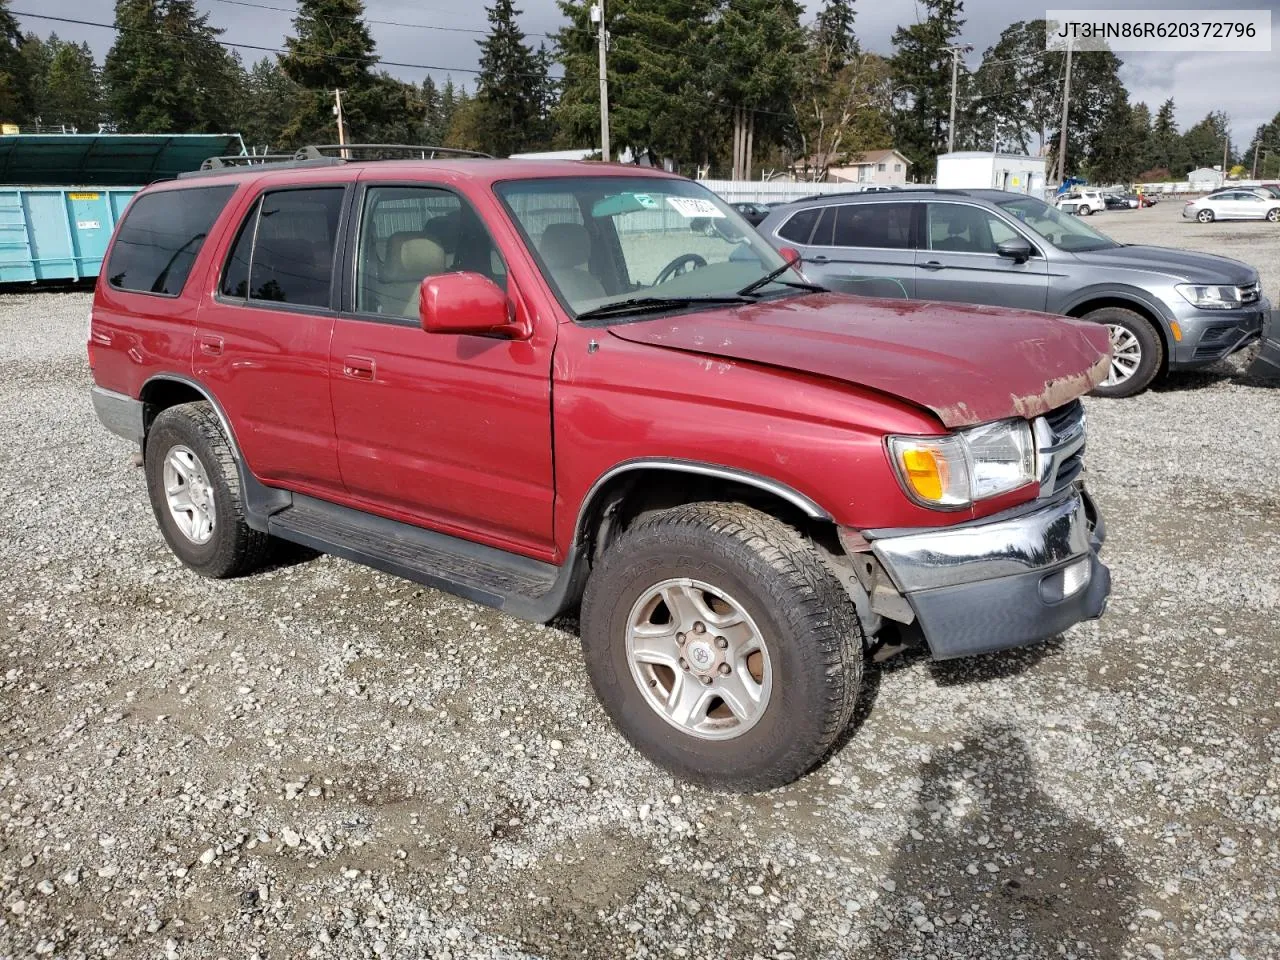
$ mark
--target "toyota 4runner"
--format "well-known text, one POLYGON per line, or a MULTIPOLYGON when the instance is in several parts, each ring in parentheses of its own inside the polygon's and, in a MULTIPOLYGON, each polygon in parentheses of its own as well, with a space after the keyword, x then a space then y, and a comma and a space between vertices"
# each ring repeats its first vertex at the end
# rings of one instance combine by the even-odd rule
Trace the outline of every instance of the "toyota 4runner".
POLYGON ((936 659, 1030 644, 1103 612, 1111 579, 1098 558, 1104 526, 1083 485, 1084 413, 1079 398, 1108 374, 1108 336, 1103 326, 1009 309, 855 298, 814 288, 727 205, 695 182, 656 171, 602 164, 469 158, 364 162, 311 149, 309 159, 188 175, 141 191, 118 226, 95 294, 88 345, 96 413, 109 429, 142 447, 147 490, 162 534, 183 564, 210 578, 246 574, 263 561, 272 537, 301 543, 542 622, 578 605, 586 669, 604 708, 638 750, 684 778, 730 789, 764 789, 798 778, 830 748, 853 712, 868 644, 891 629, 920 635, 936 659))

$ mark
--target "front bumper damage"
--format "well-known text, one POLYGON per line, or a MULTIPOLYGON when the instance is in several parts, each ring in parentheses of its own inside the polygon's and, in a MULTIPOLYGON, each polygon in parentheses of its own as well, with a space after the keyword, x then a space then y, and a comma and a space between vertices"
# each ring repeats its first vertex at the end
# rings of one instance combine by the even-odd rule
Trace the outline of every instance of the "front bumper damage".
POLYGON ((1280 380, 1280 310, 1274 310, 1269 313, 1268 318, 1262 330, 1260 351, 1246 372, 1247 376, 1260 379, 1280 380))
POLYGON ((1065 496, 1035 508, 930 531, 862 531, 881 570, 873 572, 869 591, 873 608, 897 620, 915 619, 935 659, 948 659, 1026 645, 1052 637, 1076 623, 1102 616, 1112 587, 1109 569, 1098 560, 1106 529, 1100 514, 1082 487, 1073 487, 1065 496))

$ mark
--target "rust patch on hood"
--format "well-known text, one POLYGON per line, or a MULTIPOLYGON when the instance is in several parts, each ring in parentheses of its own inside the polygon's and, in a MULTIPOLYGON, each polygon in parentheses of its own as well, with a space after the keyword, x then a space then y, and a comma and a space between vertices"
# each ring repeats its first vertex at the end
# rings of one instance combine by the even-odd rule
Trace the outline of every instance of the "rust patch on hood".
POLYGON ((1111 363, 1111 355, 1109 350, 1088 369, 1080 374, 1061 377, 1048 381, 1043 391, 1033 396, 1011 396, 1012 405, 1018 416, 1029 419, 1042 415, 1089 392, 1106 378, 1111 363))

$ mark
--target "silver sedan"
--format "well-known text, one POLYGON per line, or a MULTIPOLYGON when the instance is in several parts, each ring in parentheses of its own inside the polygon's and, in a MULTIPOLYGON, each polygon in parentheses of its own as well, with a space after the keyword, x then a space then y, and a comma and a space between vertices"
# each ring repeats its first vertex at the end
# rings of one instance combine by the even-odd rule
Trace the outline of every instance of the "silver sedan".
POLYGON ((1280 198, 1273 197, 1261 191, 1239 188, 1218 191, 1196 200, 1188 201, 1181 212, 1184 218, 1197 220, 1202 223, 1209 223, 1215 220, 1262 219, 1272 222, 1280 222, 1280 198))

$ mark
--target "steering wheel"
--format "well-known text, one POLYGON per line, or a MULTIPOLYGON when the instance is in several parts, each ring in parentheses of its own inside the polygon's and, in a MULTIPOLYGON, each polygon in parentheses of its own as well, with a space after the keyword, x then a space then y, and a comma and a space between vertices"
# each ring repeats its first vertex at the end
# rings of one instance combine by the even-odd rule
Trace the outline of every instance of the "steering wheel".
POLYGON ((707 261, 701 256, 695 253, 687 253, 676 257, 661 270, 654 283, 655 286, 660 285, 675 276, 690 272, 684 268, 697 269, 707 266, 707 261))

